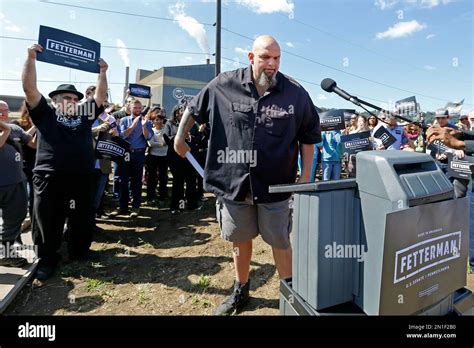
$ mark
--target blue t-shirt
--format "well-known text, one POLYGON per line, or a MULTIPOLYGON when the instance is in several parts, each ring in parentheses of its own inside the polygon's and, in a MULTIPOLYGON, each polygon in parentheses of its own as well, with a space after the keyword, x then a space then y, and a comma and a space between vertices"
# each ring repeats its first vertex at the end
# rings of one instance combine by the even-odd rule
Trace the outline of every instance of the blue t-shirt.
POLYGON ((322 161, 341 161, 341 135, 339 131, 326 131, 322 133, 322 149, 323 147, 322 156, 322 161))
POLYGON ((128 137, 125 137, 124 133, 126 129, 128 129, 132 124, 134 119, 133 116, 128 116, 120 119, 120 125, 119 129, 121 137, 126 140, 131 144, 130 148, 133 149, 147 148, 147 141, 151 139, 154 133, 152 123, 149 121, 146 122, 146 126, 148 131, 148 136, 146 139, 143 135, 142 125, 140 124, 135 127, 128 137))

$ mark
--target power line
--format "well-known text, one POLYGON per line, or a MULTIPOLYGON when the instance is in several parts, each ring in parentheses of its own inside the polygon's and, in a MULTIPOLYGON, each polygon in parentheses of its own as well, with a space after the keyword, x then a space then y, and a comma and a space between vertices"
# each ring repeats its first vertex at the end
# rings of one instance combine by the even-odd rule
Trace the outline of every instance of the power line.
MULTIPOLYGON (((176 85, 183 87, 192 87, 194 86, 203 88, 207 83, 208 82, 202 82, 200 83, 177 83, 176 85)), ((71 81, 69 80, 37 80, 37 82, 44 83, 71 83, 71 81)), ((92 84, 90 85, 96 84, 97 81, 74 81, 75 84, 92 84)), ((23 80, 19 79, 0 78, 0 81, 13 82, 20 82, 23 80)), ((124 85, 124 82, 108 82, 108 85, 124 85)), ((145 85, 150 86, 160 86, 167 85, 164 83, 160 83, 150 84, 148 83, 145 85)))
MULTIPOLYGON (((163 17, 136 14, 125 12, 95 8, 83 6, 67 4, 63 3, 46 0, 38 0, 42 3, 69 7, 101 12, 124 15, 136 17, 153 19, 160 20, 175 22, 196 23, 195 21, 181 20, 177 20, 169 18, 163 17)), ((213 23, 197 22, 200 24, 213 27, 213 23)))
MULTIPOLYGON (((208 54, 202 52, 188 51, 183 51, 163 50, 157 49, 137 48, 129 47, 125 48, 116 46, 102 45, 101 47, 105 48, 114 49, 125 49, 129 50, 146 51, 154 52, 167 53, 187 54, 194 55, 203 55, 207 56, 208 54)), ((17 40, 26 41, 37 42, 37 40, 35 39, 21 38, 17 37, 5 36, 0 36, 0 38, 5 39, 17 40)))
MULTIPOLYGON (((320 83, 316 82, 309 81, 304 79, 292 76, 291 77, 297 81, 312 85, 319 87, 321 87, 320 83)), ((236 61, 232 59, 226 57, 222 57, 222 59, 236 63, 241 65, 245 67, 248 65, 240 62, 241 61, 236 61)), ((362 98, 363 98, 379 102, 384 103, 386 103, 386 101, 381 100, 374 98, 361 95, 359 96, 362 98)))
MULTIPOLYGON (((423 69, 405 62, 401 62, 389 56, 356 43, 350 41, 344 38, 330 32, 326 31, 322 29, 294 18, 290 21, 295 22, 319 32, 337 39, 346 43, 350 45, 367 51, 373 54, 378 56, 383 57, 392 61, 398 63, 408 66, 414 69, 420 70, 425 72, 427 71, 423 69)), ((288 17, 282 14, 280 14, 284 17, 288 17)))
MULTIPOLYGON (((294 18, 289 21, 295 22, 331 37, 337 39, 350 45, 359 48, 368 52, 375 55, 382 57, 398 64, 402 66, 407 67, 424 72, 425 73, 430 73, 426 69, 413 65, 407 62, 396 59, 389 55, 386 55, 376 50, 371 49, 362 45, 348 40, 342 37, 322 29, 310 24, 294 18)), ((460 82, 467 83, 471 84, 471 81, 464 81, 464 80, 460 82)), ((288 17, 283 14, 279 14, 286 18, 288 17)))
MULTIPOLYGON (((281 51, 288 55, 293 56, 306 61, 319 65, 329 69, 334 70, 353 77, 360 79, 383 86, 389 88, 401 91, 423 97, 435 100, 446 102, 447 100, 442 98, 426 95, 421 93, 408 90, 391 85, 371 79, 352 73, 343 70, 320 62, 310 58, 305 57, 301 55, 287 51, 282 49, 281 51)), ((221 29, 232 34, 246 39, 254 42, 254 39, 239 33, 233 31, 226 28, 221 29)), ((470 105, 469 103, 464 105, 470 105)))

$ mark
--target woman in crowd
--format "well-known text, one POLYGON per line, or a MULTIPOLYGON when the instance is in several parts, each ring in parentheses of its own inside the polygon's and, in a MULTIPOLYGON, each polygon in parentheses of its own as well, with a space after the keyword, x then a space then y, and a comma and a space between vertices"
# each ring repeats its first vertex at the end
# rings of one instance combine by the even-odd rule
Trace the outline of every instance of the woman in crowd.
POLYGON ((378 119, 373 115, 371 115, 368 119, 368 126, 371 131, 373 131, 373 130, 378 124, 378 119))
MULTIPOLYGON (((167 153, 169 166, 173 177, 173 181, 171 203, 170 209, 172 214, 178 213, 185 208, 184 193, 184 183, 186 183, 186 198, 187 208, 190 210, 198 209, 198 201, 196 187, 196 176, 198 175, 187 159, 184 159, 177 154, 174 150, 174 139, 177 133, 178 127, 184 111, 185 105, 176 105, 172 112, 171 119, 165 124, 164 137, 165 141, 168 146, 168 151, 167 153)), ((194 137, 188 134, 187 138, 187 142, 191 149, 191 153, 195 155, 196 144, 193 140, 194 137)), ((192 129, 190 133, 195 132, 192 129)))
MULTIPOLYGON (((26 145, 22 145, 23 159, 23 170, 25 174, 27 179, 28 189, 28 208, 30 220, 26 220, 22 227, 22 230, 28 228, 31 223, 32 212, 33 204, 33 184, 32 180, 33 176, 33 169, 35 165, 36 157, 36 149, 26 145)), ((22 104, 20 111, 20 116, 18 120, 12 121, 12 123, 17 125, 21 127, 24 131, 30 131, 29 132, 36 140, 36 129, 33 124, 27 110, 25 103, 22 104)))
POLYGON ((148 142, 149 147, 148 154, 146 158, 147 182, 147 201, 152 202, 155 198, 156 188, 159 180, 159 189, 158 204, 161 205, 164 200, 168 198, 167 186, 168 178, 168 159, 167 161, 168 146, 165 141, 164 136, 164 127, 165 117, 163 116, 159 107, 155 107, 150 110, 148 118, 153 122, 153 129, 154 135, 148 142))

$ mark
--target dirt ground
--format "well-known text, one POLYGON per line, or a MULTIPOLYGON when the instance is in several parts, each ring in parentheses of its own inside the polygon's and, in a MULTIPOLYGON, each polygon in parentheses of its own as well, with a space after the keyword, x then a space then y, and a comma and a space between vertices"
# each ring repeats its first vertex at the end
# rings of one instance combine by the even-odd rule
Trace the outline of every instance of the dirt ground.
MULTIPOLYGON (((133 220, 123 217, 104 220, 98 225, 103 231, 96 233, 92 247, 100 257, 95 262, 69 262, 66 255, 54 277, 38 287, 31 283, 26 286, 7 310, 6 315, 203 315, 210 315, 231 291, 234 275, 230 243, 221 240, 215 214, 215 201, 212 195, 206 195, 209 199, 199 211, 171 215, 170 210, 142 205, 141 215, 133 220)), ((270 249, 259 237, 254 244, 254 255, 251 267, 251 300, 243 315, 278 315, 279 282, 270 249)))
MULTIPOLYGON (((139 217, 133 220, 123 217, 101 220, 99 226, 104 230, 96 233, 92 247, 98 253, 98 260, 91 262, 69 262, 65 256, 54 277, 40 286, 34 283, 28 284, 6 311, 5 315, 210 315, 219 303, 231 292, 234 276, 230 243, 222 241, 219 235, 219 228, 215 218, 215 201, 212 195, 206 195, 209 199, 199 211, 171 215, 169 210, 150 206, 143 206, 139 217)), ((270 247, 259 238, 254 242, 254 254, 251 269, 251 301, 242 315, 279 315, 279 280, 274 266, 270 247)), ((468 280, 469 289, 474 290, 474 275, 470 274, 468 280)))

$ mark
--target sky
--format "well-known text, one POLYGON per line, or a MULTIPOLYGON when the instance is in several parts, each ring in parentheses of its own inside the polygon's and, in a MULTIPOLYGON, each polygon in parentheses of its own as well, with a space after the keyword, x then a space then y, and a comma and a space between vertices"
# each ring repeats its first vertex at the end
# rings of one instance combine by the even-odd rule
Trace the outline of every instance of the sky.
MULTIPOLYGON (((392 109, 395 101, 415 95, 423 111, 433 111, 451 101, 465 99, 464 110, 474 109, 473 70, 473 0, 222 0, 222 70, 232 70, 248 65, 247 54, 255 37, 261 34, 270 34, 278 40, 282 49, 280 71, 298 80, 309 92, 316 106, 330 108, 358 108, 334 94, 324 92, 319 85, 322 79, 329 77, 335 80, 340 88, 373 104, 392 109)), ((121 102, 125 77, 125 66, 130 65, 130 82, 135 82, 136 69, 154 70, 164 66, 203 64, 207 56, 214 61, 216 0, 176 0, 172 1, 150 0, 80 1, 58 0, 0 0, 0 94, 23 96, 20 77, 28 46, 37 41, 40 24, 53 27, 93 39, 102 45, 101 55, 109 64, 108 78, 112 102, 121 102)), ((84 91, 88 85, 95 83, 97 75, 41 62, 37 62, 38 86, 41 93, 45 95, 62 83, 74 83, 79 90, 84 91)))

